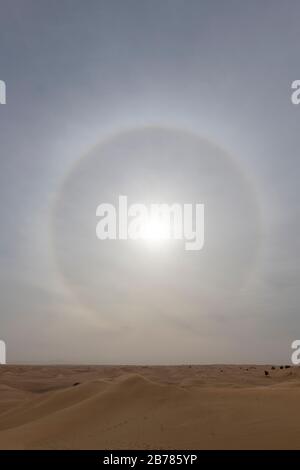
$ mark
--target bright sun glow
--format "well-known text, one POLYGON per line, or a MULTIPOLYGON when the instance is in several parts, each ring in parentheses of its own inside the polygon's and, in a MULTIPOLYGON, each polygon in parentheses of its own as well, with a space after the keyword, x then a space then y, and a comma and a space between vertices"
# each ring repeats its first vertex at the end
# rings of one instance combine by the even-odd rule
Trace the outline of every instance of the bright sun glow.
POLYGON ((141 238, 148 241, 161 241, 170 239, 170 228, 169 224, 158 219, 154 218, 149 218, 149 219, 146 224, 142 227, 141 232, 141 238))

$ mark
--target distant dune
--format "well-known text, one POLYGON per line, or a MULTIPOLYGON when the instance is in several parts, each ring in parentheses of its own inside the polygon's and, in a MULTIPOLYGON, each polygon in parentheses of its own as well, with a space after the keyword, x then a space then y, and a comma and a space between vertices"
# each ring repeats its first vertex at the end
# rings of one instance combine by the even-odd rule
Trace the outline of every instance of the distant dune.
POLYGON ((206 366, 0 366, 0 449, 215 449, 300 449, 300 371, 297 367, 283 368, 267 366, 225 366, 221 365, 206 366))

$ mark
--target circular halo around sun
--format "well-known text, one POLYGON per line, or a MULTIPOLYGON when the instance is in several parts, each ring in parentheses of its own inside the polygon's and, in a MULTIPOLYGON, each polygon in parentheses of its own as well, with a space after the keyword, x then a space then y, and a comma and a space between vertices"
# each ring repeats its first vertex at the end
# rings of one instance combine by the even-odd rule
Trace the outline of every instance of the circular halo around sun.
POLYGON ((255 264, 258 254, 260 235, 260 222, 258 206, 253 188, 233 158, 220 148, 190 132, 175 129, 148 127, 120 133, 96 146, 74 166, 64 180, 52 212, 52 229, 54 253, 58 268, 66 284, 80 302, 101 316, 118 318, 146 314, 148 305, 154 312, 173 312, 177 306, 191 304, 190 312, 184 315, 199 315, 202 311, 213 312, 222 302, 222 296, 233 294, 244 285, 255 264), (98 240, 95 235, 96 219, 95 212, 98 205, 103 202, 117 205, 119 195, 127 195, 129 203, 181 203, 203 203, 205 207, 205 244, 201 251, 185 251, 183 241, 169 240, 165 233, 165 228, 154 221, 144 228, 144 240, 98 240), (202 306, 197 311, 196 305, 202 306))

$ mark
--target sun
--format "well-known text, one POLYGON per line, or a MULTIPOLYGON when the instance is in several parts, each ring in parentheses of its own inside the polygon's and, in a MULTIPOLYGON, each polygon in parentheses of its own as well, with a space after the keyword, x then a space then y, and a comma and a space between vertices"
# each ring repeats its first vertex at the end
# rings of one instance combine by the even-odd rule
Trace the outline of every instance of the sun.
POLYGON ((166 222, 154 217, 149 217, 146 223, 141 228, 141 238, 146 241, 155 242, 165 241, 170 239, 170 225, 166 222))

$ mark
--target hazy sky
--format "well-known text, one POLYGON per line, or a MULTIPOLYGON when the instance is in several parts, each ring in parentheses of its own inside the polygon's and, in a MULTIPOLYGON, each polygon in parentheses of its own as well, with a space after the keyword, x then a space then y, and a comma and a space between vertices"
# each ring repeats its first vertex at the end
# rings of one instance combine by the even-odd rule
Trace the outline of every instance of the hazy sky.
POLYGON ((291 104, 291 82, 300 78, 298 45, 299 37, 300 5, 298 1, 180 0, 47 0, 0 0, 0 77, 7 85, 7 105, 0 105, 0 221, 0 338, 7 342, 8 362, 190 363, 221 362, 288 362, 291 342, 300 337, 299 302, 299 145, 300 107, 291 104), (112 199, 122 192, 137 200, 197 201, 206 203, 206 239, 203 251, 191 254, 170 245, 153 247, 95 240, 95 207, 105 199, 112 199))

